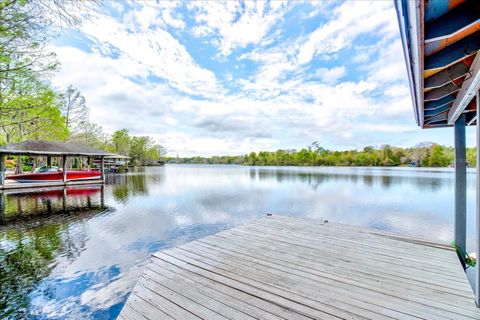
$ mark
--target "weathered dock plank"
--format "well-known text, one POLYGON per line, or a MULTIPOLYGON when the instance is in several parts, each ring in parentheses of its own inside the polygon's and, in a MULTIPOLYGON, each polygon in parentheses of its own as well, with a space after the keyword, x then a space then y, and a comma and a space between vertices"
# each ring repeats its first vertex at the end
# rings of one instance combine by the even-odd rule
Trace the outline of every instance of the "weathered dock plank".
POLYGON ((475 305, 475 298, 454 250, 445 245, 384 232, 340 224, 278 216, 271 216, 173 248, 155 253, 151 259, 120 314, 121 319, 353 319, 480 319, 480 311, 475 305))

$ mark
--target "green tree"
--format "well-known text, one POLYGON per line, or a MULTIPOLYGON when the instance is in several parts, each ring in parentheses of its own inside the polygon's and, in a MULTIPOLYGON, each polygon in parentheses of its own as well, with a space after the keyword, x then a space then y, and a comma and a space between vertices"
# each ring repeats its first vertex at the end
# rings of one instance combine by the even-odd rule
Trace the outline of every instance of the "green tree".
POLYGON ((445 148, 440 145, 434 145, 431 149, 431 154, 429 158, 429 166, 434 167, 442 167, 446 166, 451 162, 448 158, 444 153, 444 149, 445 148))
POLYGON ((475 167, 476 165, 476 147, 472 147, 474 148, 467 148, 466 151, 466 158, 467 162, 470 167, 475 167))
POLYGON ((59 124, 58 109, 58 97, 48 83, 49 78, 59 65, 55 58, 55 54, 48 49, 49 40, 58 33, 56 27, 62 24, 77 25, 80 21, 80 17, 84 12, 78 9, 90 6, 86 1, 73 2, 65 0, 57 0, 53 1, 45 0, 32 1, 20 0, 0 0, 0 126, 4 135, 1 139, 6 142, 24 139, 29 136, 44 136, 55 139, 64 139, 66 131, 62 125, 58 128, 52 128, 59 124))
POLYGON ((154 140, 148 136, 133 136, 130 141, 130 150, 129 154, 132 160, 135 164, 140 165, 150 164, 154 161, 159 159, 157 150, 154 145, 154 140))
POLYGON ((115 153, 127 156, 129 154, 130 150, 130 145, 131 139, 129 135, 128 130, 124 129, 116 131, 115 131, 112 136, 112 142, 114 151, 115 153))
POLYGON ((68 134, 59 110, 58 95, 51 89, 49 85, 37 79, 34 73, 27 70, 17 71, 17 77, 11 81, 16 84, 10 87, 9 90, 4 89, 0 96, 0 128, 4 135, 3 140, 7 143, 19 141, 30 138, 39 138, 59 140, 64 140, 68 134))
POLYGON ((257 165, 257 157, 255 152, 251 152, 246 158, 247 159, 246 162, 247 165, 257 165))
POLYGON ((147 164, 152 164, 160 159, 157 149, 153 146, 152 146, 148 148, 147 149, 145 155, 144 163, 147 164))

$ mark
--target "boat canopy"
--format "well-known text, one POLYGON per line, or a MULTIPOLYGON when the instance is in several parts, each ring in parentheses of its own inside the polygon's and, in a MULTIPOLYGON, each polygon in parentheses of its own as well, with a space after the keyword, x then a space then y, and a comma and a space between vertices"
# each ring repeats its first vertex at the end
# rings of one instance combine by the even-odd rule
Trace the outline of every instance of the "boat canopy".
POLYGON ((426 0, 396 0, 395 3, 400 29, 414 109, 417 124, 423 128, 431 128, 452 126, 459 117, 464 113, 467 125, 476 125, 476 100, 475 96, 479 88, 480 78, 480 56, 478 52, 480 48, 480 0, 446 0, 442 1, 426 0))
POLYGON ((114 154, 86 146, 70 142, 43 141, 39 140, 28 140, 19 143, 6 145, 0 147, 0 154, 10 154, 33 155, 71 156, 82 156, 99 157, 114 156, 114 154))

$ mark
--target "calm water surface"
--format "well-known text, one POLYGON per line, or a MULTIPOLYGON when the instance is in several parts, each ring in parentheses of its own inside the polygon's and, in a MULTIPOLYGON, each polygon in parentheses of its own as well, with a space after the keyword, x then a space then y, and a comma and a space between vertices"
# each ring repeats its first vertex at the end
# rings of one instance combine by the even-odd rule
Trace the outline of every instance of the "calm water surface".
MULTIPOLYGON (((239 166, 168 165, 164 167, 140 168, 126 175, 109 176, 105 187, 87 187, 2 195, 4 209, 0 217, 0 318, 82 318, 112 319, 117 316, 148 258, 153 252, 208 235, 269 213, 328 220, 407 234, 445 242, 451 241, 453 234, 453 169, 375 168, 248 167, 239 166)), ((469 171, 468 178, 469 247, 473 249, 475 175, 469 171)))

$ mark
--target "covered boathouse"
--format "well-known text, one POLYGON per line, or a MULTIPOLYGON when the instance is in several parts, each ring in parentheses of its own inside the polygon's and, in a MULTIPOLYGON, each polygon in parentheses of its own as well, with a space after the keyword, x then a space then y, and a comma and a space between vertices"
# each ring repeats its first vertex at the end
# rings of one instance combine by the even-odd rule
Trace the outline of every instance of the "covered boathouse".
POLYGON ((44 141, 34 140, 29 140, 0 147, 0 189, 11 189, 56 186, 80 184, 103 183, 105 178, 104 174, 105 168, 104 164, 106 156, 114 156, 114 154, 86 146, 69 142, 44 141), (40 157, 47 157, 47 165, 51 165, 51 159, 55 157, 61 158, 60 162, 62 166, 63 177, 63 181, 55 182, 14 183, 10 181, 6 184, 5 177, 6 168, 5 165, 5 160, 8 155, 40 157), (79 181, 67 181, 68 158, 81 157, 87 158, 88 163, 96 159, 100 159, 100 179, 79 181))
MULTIPOLYGON (((476 0, 396 0, 395 2, 400 29, 416 122, 422 129, 452 127, 455 150, 455 190, 454 194, 455 208, 455 243, 458 247, 460 259, 464 261, 466 254, 466 194, 466 169, 465 126, 476 125, 477 143, 476 212, 476 257, 480 257, 480 140, 480 126, 477 125, 480 100, 479 92, 480 74, 480 7, 480 1, 476 0)), ((479 264, 477 263, 475 280, 476 304, 480 307, 480 279, 479 264)))

